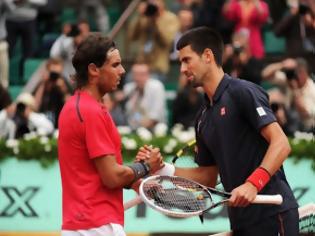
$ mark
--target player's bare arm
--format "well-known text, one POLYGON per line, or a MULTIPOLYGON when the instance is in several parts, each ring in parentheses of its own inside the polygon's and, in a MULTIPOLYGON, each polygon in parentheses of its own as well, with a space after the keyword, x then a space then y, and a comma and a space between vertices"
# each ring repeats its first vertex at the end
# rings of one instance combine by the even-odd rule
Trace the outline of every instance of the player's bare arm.
POLYGON ((218 170, 217 166, 201 166, 203 167, 189 168, 177 168, 176 167, 174 176, 180 176, 189 179, 193 180, 206 186, 213 187, 215 187, 217 180, 218 174, 218 170))
MULTIPOLYGON (((95 158, 94 162, 97 169, 100 174, 103 183, 106 187, 111 188, 116 188, 120 187, 129 186, 133 181, 135 176, 134 172, 130 167, 118 164, 114 155, 106 155, 106 156, 95 158)), ((150 167, 150 173, 153 173, 163 167, 163 161, 158 149, 153 149, 150 153, 150 158, 146 162, 150 167)))

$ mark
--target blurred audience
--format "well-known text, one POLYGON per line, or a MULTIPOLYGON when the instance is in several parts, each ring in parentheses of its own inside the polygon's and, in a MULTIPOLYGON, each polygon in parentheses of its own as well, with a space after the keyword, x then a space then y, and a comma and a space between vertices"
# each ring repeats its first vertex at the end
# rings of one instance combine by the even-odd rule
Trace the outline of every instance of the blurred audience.
POLYGON ((97 28, 98 31, 105 33, 109 32, 110 26, 109 18, 108 13, 103 0, 87 0, 89 1, 76 0, 76 4, 78 19, 89 19, 89 16, 95 17, 94 18, 97 28))
POLYGON ((3 87, 7 88, 9 85, 9 65, 8 46, 8 42, 6 41, 7 33, 6 27, 5 24, 7 14, 15 9, 15 5, 12 0, 1 0, 0 3, 0 83, 3 87))
POLYGON ((89 25, 87 21, 82 20, 75 24, 64 24, 63 26, 62 33, 54 43, 50 51, 50 58, 61 58, 64 62, 64 69, 63 74, 69 84, 72 84, 71 77, 74 73, 74 69, 72 65, 72 57, 77 47, 82 41, 89 33, 90 29, 89 25))
POLYGON ((103 98, 103 103, 106 107, 110 113, 113 119, 116 126, 127 126, 128 124, 126 115, 124 109, 124 107, 120 100, 115 95, 122 91, 118 91, 117 93, 113 92, 115 93, 110 93, 105 95, 103 98))
POLYGON ((31 94, 27 93, 21 93, 17 99, 16 110, 15 114, 13 118, 16 128, 15 138, 17 139, 23 137, 23 135, 32 131, 44 136, 52 134, 54 130, 53 124, 44 114, 35 112, 36 107, 36 103, 34 98, 31 94))
POLYGON ((16 127, 12 119, 14 115, 15 111, 15 106, 12 102, 11 98, 7 90, 0 85, 0 138, 9 139, 14 139, 16 127))
POLYGON ((131 69, 132 81, 126 84, 123 89, 125 96, 125 109, 129 126, 133 129, 136 129, 140 127, 143 127, 151 129, 158 123, 166 123, 166 98, 164 85, 158 80, 150 78, 150 70, 148 64, 139 62, 134 64, 131 69))
POLYGON ((201 92, 197 89, 191 86, 191 85, 185 76, 181 74, 179 80, 179 86, 176 97, 172 105, 172 119, 171 126, 178 124, 182 124, 186 129, 194 126, 195 116, 203 102, 203 96, 201 92))
POLYGON ((166 75, 169 70, 169 53, 171 49, 173 40, 175 39, 175 35, 179 28, 179 24, 177 16, 173 13, 167 10, 165 6, 164 0, 150 0, 146 1, 143 1, 139 4, 138 13, 130 24, 129 31, 129 38, 131 42, 134 41, 139 43, 136 58, 139 60, 146 61, 150 65, 151 71, 159 80, 164 81, 166 80, 166 75))
POLYGON ((39 111, 45 114, 53 123, 56 128, 57 128, 59 114, 64 104, 66 99, 70 96, 69 87, 68 87, 62 74, 63 68, 63 64, 62 60, 52 58, 47 61, 46 65, 46 69, 43 74, 42 79, 39 84, 35 92, 35 97, 37 106, 39 111))
POLYGON ((58 31, 60 29, 58 28, 59 24, 58 23, 60 15, 62 12, 62 4, 61 0, 47 0, 47 4, 38 8, 37 24, 38 30, 40 35, 45 36, 43 35, 58 31))
POLYGON ((310 71, 315 72, 315 10, 315 0, 290 0, 288 4, 288 9, 279 21, 275 24, 274 29, 276 35, 285 37, 286 43, 286 53, 288 57, 299 57, 303 56, 308 62, 311 67, 310 71))
POLYGON ((235 22, 234 32, 238 32, 240 29, 245 28, 249 30, 249 47, 251 55, 256 58, 259 59, 263 58, 265 54, 264 49, 264 45, 263 40, 261 34, 261 30, 264 24, 268 21, 269 11, 268 5, 264 1, 260 0, 227 0, 223 7, 223 15, 229 20, 235 22))
POLYGON ((286 59, 281 62, 277 63, 273 63, 269 65, 263 70, 262 74, 264 79, 268 79, 278 85, 283 93, 284 97, 283 101, 280 102, 284 104, 289 113, 292 118, 292 123, 296 123, 298 131, 314 132, 315 122, 315 85, 313 81, 310 76, 309 67, 306 60, 302 58, 296 59, 286 59))
POLYGON ((21 38, 22 52, 22 57, 20 61, 18 75, 19 73, 19 79, 18 83, 23 83, 24 69, 24 63, 26 59, 32 57, 34 51, 37 34, 36 23, 37 25, 36 18, 38 13, 37 8, 46 4, 48 0, 14 0, 15 6, 16 4, 16 9, 8 14, 7 17, 6 25, 8 33, 7 39, 9 44, 9 51, 10 57, 12 57, 17 41, 21 38))
POLYGON ((194 22, 193 13, 189 8, 182 8, 184 9, 180 9, 178 13, 179 25, 179 30, 176 32, 172 47, 170 55, 170 59, 173 60, 178 60, 178 50, 176 49, 176 45, 180 37, 188 30, 192 28, 194 22))
POLYGON ((261 84, 261 72, 263 65, 261 60, 256 58, 252 56, 249 46, 249 31, 244 28, 233 34, 232 39, 232 43, 225 46, 223 58, 223 66, 225 71, 235 78, 239 78, 250 81, 257 84, 261 84))

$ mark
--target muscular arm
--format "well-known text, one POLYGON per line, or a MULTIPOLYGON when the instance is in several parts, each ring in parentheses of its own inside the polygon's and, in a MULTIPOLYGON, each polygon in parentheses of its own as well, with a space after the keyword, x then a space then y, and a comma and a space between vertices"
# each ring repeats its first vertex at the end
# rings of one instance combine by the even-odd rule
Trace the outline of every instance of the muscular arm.
POLYGON ((193 180, 206 186, 213 187, 216 185, 217 178, 218 174, 218 170, 216 166, 207 166, 207 167, 187 168, 177 168, 176 167, 174 176, 179 176, 187 178, 193 180))
MULTIPOLYGON (((264 168, 269 172, 272 177, 275 173, 281 166, 289 154, 291 150, 290 146, 286 137, 278 123, 274 122, 262 128, 261 132, 262 136, 266 139, 269 144, 267 151, 260 166, 264 168)), ((232 195, 230 199, 230 206, 246 206, 255 199, 257 193, 257 189, 251 182, 246 182, 240 186, 236 188, 232 191, 232 195)))
MULTIPOLYGON (((117 188, 121 188, 135 183, 135 176, 134 172, 130 167, 118 164, 114 155, 106 155, 94 159, 94 163, 104 185, 110 189, 117 188)), ((159 149, 155 148, 150 152, 148 160, 144 161, 150 166, 150 170, 149 174, 153 174, 164 166, 161 155, 160 154, 159 149)))
POLYGON ((274 122, 264 127, 261 131, 261 135, 266 139, 269 144, 269 146, 261 164, 261 166, 265 168, 271 175, 272 176, 281 166, 291 151, 291 149, 290 145, 286 136, 281 128, 278 123, 274 122))
POLYGON ((107 155, 105 156, 99 157, 94 159, 94 163, 96 167, 101 178, 103 184, 107 187, 111 189, 116 188, 121 188, 128 185, 132 182, 134 178, 134 174, 132 169, 127 166, 119 165, 116 161, 116 157, 112 155, 107 155))

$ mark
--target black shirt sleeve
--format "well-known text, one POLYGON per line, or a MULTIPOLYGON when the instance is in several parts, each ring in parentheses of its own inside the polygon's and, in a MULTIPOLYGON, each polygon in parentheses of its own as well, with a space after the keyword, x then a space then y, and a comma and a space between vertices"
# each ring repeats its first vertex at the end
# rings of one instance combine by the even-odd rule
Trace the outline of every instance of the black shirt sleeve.
POLYGON ((270 107, 269 102, 269 97, 267 93, 259 86, 249 82, 241 81, 241 86, 236 91, 237 101, 239 105, 242 114, 245 118, 258 132, 265 126, 276 121, 276 119, 270 107))

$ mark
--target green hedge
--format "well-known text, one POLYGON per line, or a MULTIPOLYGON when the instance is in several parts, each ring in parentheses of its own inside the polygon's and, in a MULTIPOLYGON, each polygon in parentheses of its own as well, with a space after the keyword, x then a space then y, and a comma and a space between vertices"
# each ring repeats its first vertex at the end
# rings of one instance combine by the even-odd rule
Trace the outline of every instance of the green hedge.
MULTIPOLYGON (((57 141, 55 137, 50 138, 37 136, 34 133, 33 135, 29 135, 24 138, 17 140, 11 140, 9 141, 0 139, 0 162, 9 158, 16 158, 19 160, 37 160, 44 167, 48 167, 57 160, 57 141)), ((176 136, 168 134, 163 136, 158 136, 152 135, 148 137, 144 138, 134 133, 130 133, 122 135, 122 151, 125 162, 131 161, 135 156, 139 147, 143 146, 145 144, 150 144, 154 146, 159 147, 163 156, 175 155, 176 151, 185 146, 186 142, 181 137, 185 136, 181 134, 176 136)), ((290 156, 290 158, 294 158, 297 162, 303 159, 310 159, 312 162, 312 167, 315 171, 315 144, 314 137, 308 134, 301 137, 289 139, 292 149, 290 156)))

